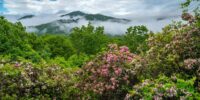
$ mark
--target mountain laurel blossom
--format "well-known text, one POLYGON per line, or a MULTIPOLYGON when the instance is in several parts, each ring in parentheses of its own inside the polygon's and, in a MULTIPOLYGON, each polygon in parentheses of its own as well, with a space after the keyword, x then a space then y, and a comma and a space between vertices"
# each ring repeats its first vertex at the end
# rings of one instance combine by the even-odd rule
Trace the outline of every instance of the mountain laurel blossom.
POLYGON ((82 73, 81 77, 82 75, 84 77, 84 81, 80 83, 79 84, 78 86, 82 87, 86 90, 95 92, 96 93, 100 94, 108 92, 114 92, 124 85, 128 85, 129 82, 130 84, 130 72, 129 72, 126 70, 130 67, 126 67, 129 66, 133 59, 137 57, 137 55, 130 53, 129 48, 125 46, 119 47, 115 44, 111 44, 110 46, 109 44, 109 50, 106 52, 98 56, 97 57, 97 58, 89 62, 83 67, 82 73))

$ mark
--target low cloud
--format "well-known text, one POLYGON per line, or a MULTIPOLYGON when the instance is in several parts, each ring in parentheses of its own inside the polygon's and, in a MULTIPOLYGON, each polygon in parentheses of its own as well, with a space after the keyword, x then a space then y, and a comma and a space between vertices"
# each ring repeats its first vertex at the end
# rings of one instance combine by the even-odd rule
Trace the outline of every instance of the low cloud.
POLYGON ((135 19, 145 19, 151 17, 171 16, 175 16, 180 15, 181 11, 180 6, 181 3, 185 1, 186 0, 4 0, 3 6, 7 9, 7 14, 16 14, 20 15, 25 14, 32 14, 36 15, 41 14, 54 14, 60 11, 64 11, 68 12, 77 11, 77 10, 89 13, 99 13, 111 16, 126 18, 135 19))
MULTIPOLYGON (((31 14, 32 14, 40 17, 35 18, 31 19, 33 20, 27 20, 29 19, 22 20, 23 25, 28 26, 33 26, 54 21, 58 20, 60 17, 57 15, 61 12, 66 14, 73 11, 82 11, 88 13, 94 14, 98 13, 106 15, 120 18, 124 18, 132 20, 133 21, 127 24, 108 22, 94 22, 92 23, 96 26, 104 26, 107 33, 114 33, 112 34, 123 33, 130 26, 141 25, 145 25, 151 30, 155 31, 159 31, 163 28, 162 27, 168 24, 173 20, 177 20, 180 15, 181 15, 182 11, 180 7, 180 4, 186 0, 4 0, 3 5, 6 10, 7 8, 7 11, 3 13, 5 14, 3 15, 10 16, 8 19, 13 22, 17 22, 16 17, 20 18, 20 16, 31 14), (156 21, 158 20, 155 20, 160 18, 164 18, 164 20, 156 21)), ((87 25, 89 21, 82 20, 77 23, 70 24, 61 26, 60 28, 62 29, 76 26, 87 25)))
MULTIPOLYGON (((176 21, 180 21, 181 19, 178 17, 175 18, 159 20, 154 19, 146 21, 137 21, 137 20, 129 22, 130 23, 120 23, 109 21, 91 21, 91 24, 96 27, 101 26, 105 27, 104 28, 105 33, 110 34, 116 35, 117 34, 124 34, 129 27, 132 26, 145 25, 148 29, 152 31, 157 32, 161 31, 163 27, 172 22, 172 20, 176 21)), ((50 24, 53 26, 58 26, 59 28, 59 30, 63 31, 67 33, 68 32, 73 28, 76 27, 81 27, 82 25, 86 25, 90 22, 89 21, 85 19, 81 19, 76 23, 62 23, 55 21, 53 21, 55 22, 50 24)), ((27 31, 31 32, 35 32, 39 31, 35 28, 31 27, 30 29, 28 28, 27 27, 27 31)), ((47 30, 44 28, 42 31, 42 33, 45 33, 47 30)), ((58 30, 58 29, 56 29, 54 30, 58 30)))

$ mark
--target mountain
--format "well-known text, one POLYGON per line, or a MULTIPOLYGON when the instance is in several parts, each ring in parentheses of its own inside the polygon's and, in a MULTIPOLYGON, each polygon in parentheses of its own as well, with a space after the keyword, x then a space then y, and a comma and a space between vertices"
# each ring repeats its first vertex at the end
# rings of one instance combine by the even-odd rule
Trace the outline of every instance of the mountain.
POLYGON ((26 15, 22 17, 17 20, 21 20, 31 18, 35 16, 33 15, 26 15))
POLYGON ((104 26, 104 29, 105 33, 114 34, 121 34, 125 33, 128 27, 133 26, 139 25, 143 25, 147 26, 150 30, 157 32, 161 30, 166 24, 170 24, 172 20, 176 21, 180 21, 181 20, 179 15, 173 16, 153 16, 149 18, 141 18, 137 19, 138 15, 137 17, 131 17, 127 16, 132 20, 122 18, 118 18, 113 16, 109 16, 101 14, 92 14, 79 11, 69 12, 68 12, 64 10, 59 10, 61 11, 54 12, 53 14, 45 13, 33 15, 34 14, 6 14, 0 15, 1 16, 3 16, 11 22, 14 23, 19 21, 25 26, 27 31, 29 32, 44 33, 69 33, 73 27, 81 27, 82 25, 86 25, 90 23, 96 27, 97 26, 104 26))
POLYGON ((61 15, 61 17, 67 16, 71 16, 69 17, 72 18, 78 16, 83 16, 86 20, 93 21, 95 20, 100 21, 108 21, 109 20, 115 22, 124 22, 122 21, 127 22, 129 22, 131 20, 125 19, 116 18, 108 16, 107 16, 100 14, 90 14, 84 13, 80 11, 74 11, 76 12, 72 12, 64 15, 61 15))
POLYGON ((67 19, 69 20, 64 19, 61 19, 51 22, 35 26, 29 26, 28 28, 37 30, 34 32, 41 33, 66 33, 70 32, 73 27, 69 27, 71 26, 67 24, 73 23, 77 23, 78 21, 79 20, 67 19))
MULTIPOLYGON (((46 18, 44 20, 48 19, 49 18, 48 22, 42 23, 40 22, 40 24, 26 25, 27 26, 27 30, 32 32, 43 33, 66 33, 70 32, 73 27, 84 25, 89 23, 89 22, 93 24, 106 23, 110 22, 114 23, 118 23, 125 24, 130 22, 131 21, 127 19, 117 18, 100 14, 89 14, 79 11, 75 11, 65 14, 60 13, 62 12, 56 13, 58 14, 53 16, 51 15, 46 15, 46 18)), ((36 16, 33 18, 28 15, 23 17, 22 17, 20 21, 23 23, 27 23, 31 22, 34 23, 33 21, 35 18, 35 21, 38 20, 40 21, 41 19, 43 17, 36 16), (40 19, 36 19, 37 17, 41 18, 40 19), (28 18, 27 16, 29 16, 29 20, 28 18)))
POLYGON ((61 17, 68 16, 72 17, 79 16, 85 16, 87 14, 80 11, 73 11, 75 12, 71 12, 67 14, 61 15, 61 17))

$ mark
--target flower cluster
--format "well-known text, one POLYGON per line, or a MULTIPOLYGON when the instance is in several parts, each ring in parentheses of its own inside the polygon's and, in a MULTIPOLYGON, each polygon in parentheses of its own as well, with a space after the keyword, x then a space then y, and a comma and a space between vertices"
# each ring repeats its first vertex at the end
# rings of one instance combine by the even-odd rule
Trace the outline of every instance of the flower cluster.
POLYGON ((39 97, 41 97, 46 98, 44 99, 51 98, 61 99, 64 91, 67 90, 66 88, 69 82, 70 76, 70 75, 64 72, 67 70, 61 69, 61 67, 54 65, 41 64, 36 66, 31 63, 27 62, 5 62, 1 60, 0 63, 0 65, 3 65, 0 68, 0 79, 2 82, 0 85, 1 89, 0 98, 6 96, 4 95, 8 95, 13 94, 17 96, 15 99, 21 99, 25 97, 32 97, 32 99, 43 99, 39 97))
POLYGON ((133 59, 138 57, 137 55, 130 53, 128 47, 125 46, 119 47, 115 44, 111 44, 110 46, 109 44, 109 50, 101 55, 100 55, 95 59, 91 61, 83 67, 82 75, 87 77, 84 80, 84 81, 79 84, 81 86, 86 90, 92 91, 99 94, 104 94, 111 91, 113 92, 118 90, 119 89, 124 85, 128 85, 129 84, 131 79, 130 76, 130 75, 134 76, 136 74, 132 74, 128 71, 127 71, 130 67, 131 69, 131 63, 133 60, 133 59))
POLYGON ((184 61, 184 68, 190 70, 195 69, 196 64, 198 64, 198 60, 196 59, 187 59, 185 60, 184 61))
POLYGON ((176 83, 181 84, 180 82, 183 84, 187 85, 187 87, 191 87, 191 86, 190 82, 188 85, 187 81, 181 80, 182 81, 177 82, 173 82, 170 78, 164 76, 160 76, 159 79, 155 79, 153 80, 147 79, 142 82, 142 83, 135 85, 130 93, 126 95, 125 100, 135 100, 144 99, 144 100, 148 99, 159 100, 183 100, 181 99, 185 100, 192 96, 193 94, 193 93, 188 91, 184 89, 183 88, 185 87, 179 88, 178 89, 176 83))
POLYGON ((190 22, 188 23, 191 23, 195 21, 195 19, 191 14, 187 13, 183 13, 181 17, 182 17, 183 20, 188 21, 190 22))
POLYGON ((196 73, 196 79, 194 84, 197 89, 198 92, 200 92, 200 67, 199 67, 196 73))

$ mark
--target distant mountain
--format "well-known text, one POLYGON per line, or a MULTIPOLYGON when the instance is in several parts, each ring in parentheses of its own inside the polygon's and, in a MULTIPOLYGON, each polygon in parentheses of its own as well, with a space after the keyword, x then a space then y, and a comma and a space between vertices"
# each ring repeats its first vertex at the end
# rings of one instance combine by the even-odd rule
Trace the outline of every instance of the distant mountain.
POLYGON ((26 28, 27 32, 46 33, 68 33, 75 27, 81 27, 82 25, 86 25, 90 23, 95 26, 104 26, 104 30, 106 33, 113 34, 121 34, 125 33, 126 29, 131 26, 139 25, 143 25, 147 26, 150 30, 155 31, 161 31, 165 24, 166 25, 171 23, 171 20, 179 21, 181 20, 180 15, 170 16, 153 16, 149 18, 140 18, 128 16, 126 17, 131 19, 117 18, 117 17, 100 14, 92 14, 79 11, 69 12, 65 10, 61 10, 53 13, 45 13, 33 15, 34 14, 6 14, 0 15, 1 16, 3 16, 11 22, 15 23, 20 21, 26 28))
MULTIPOLYGON (((76 11, 65 14, 61 14, 61 12, 57 13, 59 14, 51 18, 52 21, 45 23, 44 23, 37 25, 31 25, 27 26, 28 30, 30 27, 31 31, 33 29, 35 30, 32 32, 43 33, 66 33, 70 32, 72 28, 76 26, 81 26, 78 24, 82 23, 86 23, 86 24, 90 22, 91 23, 111 22, 116 23, 120 23, 125 24, 131 21, 127 19, 125 19, 117 18, 103 15, 101 14, 89 14, 79 11, 76 11)), ((23 19, 27 18, 26 20, 27 22, 28 16, 21 18, 20 22, 21 20, 23 23, 23 19)), ((30 15, 29 18, 31 18, 30 15)), ((32 23, 32 20, 31 21, 32 23)))
POLYGON ((84 13, 80 11, 76 11, 66 14, 60 16, 62 17, 66 16, 70 16, 70 18, 77 17, 77 16, 81 16, 85 18, 86 20, 91 21, 108 21, 109 20, 115 22, 128 22, 131 20, 125 19, 116 18, 108 16, 107 16, 100 14, 90 14, 84 13))
POLYGON ((35 26, 30 26, 27 28, 34 28, 38 31, 35 32, 40 33, 69 33, 67 32, 71 31, 72 26, 71 28, 68 24, 72 23, 76 23, 79 21, 77 20, 71 19, 65 20, 67 19, 61 19, 51 22, 35 26))
POLYGON ((86 14, 80 11, 73 11, 75 12, 71 12, 67 14, 61 15, 61 17, 68 16, 72 17, 70 18, 77 16, 85 16, 86 14))
POLYGON ((161 16, 156 18, 157 21, 162 21, 170 18, 171 19, 180 18, 182 16, 177 15, 175 16, 161 16))
POLYGON ((31 18, 35 16, 33 15, 26 15, 22 17, 17 20, 21 20, 31 18))

